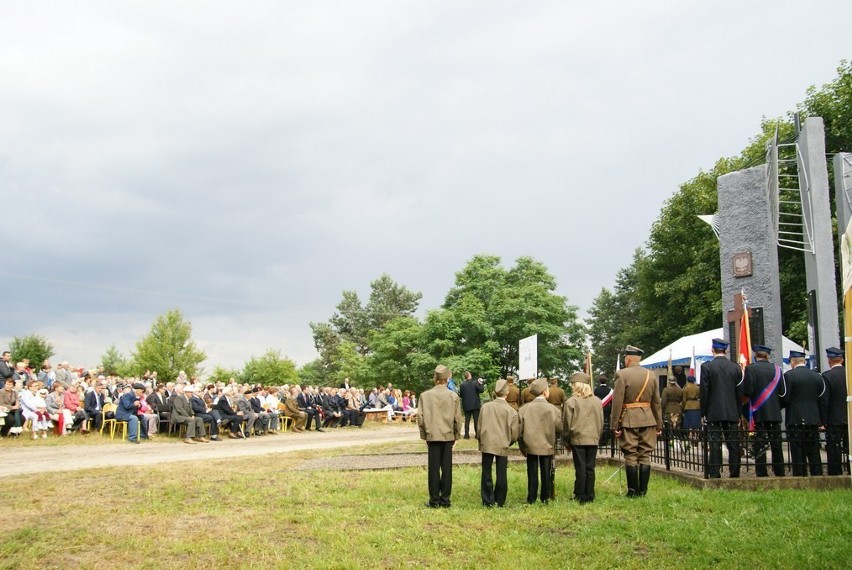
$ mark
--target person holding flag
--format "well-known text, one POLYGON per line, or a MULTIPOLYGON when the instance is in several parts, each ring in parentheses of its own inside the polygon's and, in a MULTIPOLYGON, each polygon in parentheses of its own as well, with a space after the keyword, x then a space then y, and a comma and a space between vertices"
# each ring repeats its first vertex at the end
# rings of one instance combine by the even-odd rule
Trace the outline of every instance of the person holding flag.
POLYGON ((594 391, 594 396, 600 400, 604 419, 604 427, 600 437, 599 446, 608 445, 611 440, 611 433, 610 422, 612 402, 614 392, 607 384, 607 377, 602 373, 598 378, 598 385, 594 391))
POLYGON ((745 367, 743 386, 743 395, 748 398, 749 433, 754 433, 753 454, 755 461, 755 472, 758 477, 768 477, 766 458, 767 449, 771 450, 772 469, 775 476, 780 477, 785 474, 781 437, 781 398, 786 394, 786 387, 780 367, 769 361, 771 348, 761 345, 754 345, 754 362, 745 367))

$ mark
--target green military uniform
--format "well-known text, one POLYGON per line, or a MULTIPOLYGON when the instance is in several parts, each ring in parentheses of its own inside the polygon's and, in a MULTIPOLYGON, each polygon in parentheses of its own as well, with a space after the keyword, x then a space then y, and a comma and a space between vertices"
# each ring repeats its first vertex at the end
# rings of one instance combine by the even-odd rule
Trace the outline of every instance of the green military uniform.
MULTIPOLYGON (((650 458, 656 444, 657 431, 662 430, 663 425, 659 394, 656 377, 650 370, 640 367, 637 362, 616 372, 612 409, 612 425, 619 438, 619 442, 625 459, 625 465, 628 481, 628 497, 644 496, 650 474, 650 458)), ((628 346, 625 350, 625 355, 639 357, 644 353, 634 346, 628 346)))
POLYGON ((514 378, 510 377, 508 380, 508 389, 506 397, 506 402, 516 411, 519 409, 520 391, 518 387, 514 383, 514 378))
POLYGON ((547 398, 547 401, 557 407, 561 411, 566 398, 564 390, 557 385, 558 380, 554 378, 550 380, 549 394, 547 398))
POLYGON ((426 505, 431 508, 449 508, 452 488, 452 448, 461 435, 462 414, 458 394, 448 388, 447 382, 452 373, 445 365, 440 365, 435 368, 434 378, 435 386, 422 394, 418 401, 418 409, 417 420, 421 437, 427 444, 429 502, 426 505))
POLYGON ((664 419, 671 428, 679 428, 682 411, 681 399, 683 391, 677 383, 676 378, 672 377, 668 379, 668 383, 661 396, 661 408, 664 415, 664 419))

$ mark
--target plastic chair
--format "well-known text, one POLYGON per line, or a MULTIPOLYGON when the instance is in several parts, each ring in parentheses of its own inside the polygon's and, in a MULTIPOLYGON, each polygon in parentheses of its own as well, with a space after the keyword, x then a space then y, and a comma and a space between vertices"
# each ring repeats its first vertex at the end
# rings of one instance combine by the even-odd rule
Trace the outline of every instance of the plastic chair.
POLYGON ((103 415, 103 419, 102 424, 100 430, 100 434, 103 435, 104 430, 109 424, 110 430, 111 439, 114 434, 116 421, 114 417, 114 414, 117 408, 116 404, 112 403, 105 403, 102 411, 103 415), (108 412, 112 412, 113 416, 112 418, 107 418, 108 412))

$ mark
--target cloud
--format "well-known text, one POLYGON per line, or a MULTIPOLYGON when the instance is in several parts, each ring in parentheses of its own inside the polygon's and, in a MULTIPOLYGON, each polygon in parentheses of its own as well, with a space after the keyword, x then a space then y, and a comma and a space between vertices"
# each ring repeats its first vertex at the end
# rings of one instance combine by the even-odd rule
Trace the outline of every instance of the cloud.
POLYGON ((803 98, 807 85, 829 81, 845 49, 847 2, 826 2, 806 11, 795 3, 671 2, 650 6, 626 2, 598 6, 553 2, 319 2, 233 4, 223 2, 103 3, 3 3, 0 12, 0 187, 4 202, 5 306, 0 341, 35 331, 52 339, 65 360, 92 364, 111 342, 127 353, 157 315, 177 305, 193 323, 197 339, 214 364, 234 366, 273 347, 303 363, 315 357, 307 322, 328 319, 345 288, 367 293, 369 281, 384 272, 423 295, 423 309, 439 306, 457 271, 477 252, 497 253, 508 265, 521 255, 532 255, 548 265, 568 299, 584 310, 644 241, 662 202, 683 182, 722 156, 737 153, 756 132, 762 116, 783 114, 803 98))

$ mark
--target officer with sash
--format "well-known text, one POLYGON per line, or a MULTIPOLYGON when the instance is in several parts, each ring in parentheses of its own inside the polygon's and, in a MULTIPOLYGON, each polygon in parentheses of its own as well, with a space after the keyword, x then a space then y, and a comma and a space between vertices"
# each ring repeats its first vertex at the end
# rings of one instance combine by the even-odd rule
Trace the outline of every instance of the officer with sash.
POLYGON ((624 352, 625 368, 616 372, 612 408, 612 420, 614 432, 624 455, 628 489, 627 496, 631 498, 645 496, 650 475, 650 466, 651 454, 655 448, 657 436, 661 434, 663 426, 660 397, 655 374, 639 365, 643 351, 635 346, 627 346, 624 352))
POLYGON ((727 358, 726 353, 729 343, 719 338, 712 340, 713 359, 702 364, 701 369, 700 402, 702 414, 706 425, 709 446, 708 473, 709 478, 720 478, 722 461, 721 443, 723 437, 728 451, 729 473, 731 478, 738 478, 740 473, 740 447, 738 425, 742 395, 742 368, 727 358))
POLYGON ((841 475, 843 471, 843 464, 847 462, 849 450, 848 441, 847 394, 846 375, 844 365, 844 353, 840 348, 833 347, 825 349, 830 369, 822 374, 826 385, 826 390, 820 402, 824 411, 826 428, 826 445, 827 449, 828 475, 841 475))
POLYGON ((767 477, 766 449, 771 449, 772 467, 775 476, 784 476, 784 462, 781 438, 781 398, 786 394, 781 368, 768 360, 772 349, 762 345, 754 345, 755 362, 746 366, 742 393, 748 398, 749 422, 749 431, 754 434, 753 448, 756 476, 767 477))

